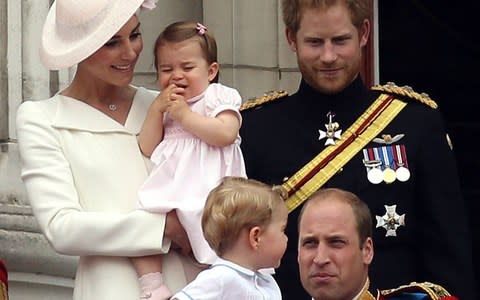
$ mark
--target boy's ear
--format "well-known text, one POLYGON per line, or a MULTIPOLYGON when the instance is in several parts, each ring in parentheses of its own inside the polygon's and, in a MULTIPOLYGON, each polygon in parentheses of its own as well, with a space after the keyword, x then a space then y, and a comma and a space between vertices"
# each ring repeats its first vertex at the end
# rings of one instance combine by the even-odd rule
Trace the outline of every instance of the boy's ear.
POLYGON ((208 71, 208 80, 209 82, 213 81, 216 76, 217 76, 219 69, 219 64, 216 62, 212 62, 214 63, 210 64, 208 71))
POLYGON ((249 242, 251 247, 255 250, 259 248, 261 230, 259 226, 255 226, 251 228, 249 232, 249 242))

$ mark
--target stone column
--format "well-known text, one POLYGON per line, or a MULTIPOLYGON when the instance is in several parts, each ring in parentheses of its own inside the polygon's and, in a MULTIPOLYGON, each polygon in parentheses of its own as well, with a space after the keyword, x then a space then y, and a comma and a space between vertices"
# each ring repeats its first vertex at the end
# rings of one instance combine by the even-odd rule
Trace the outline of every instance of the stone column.
POLYGON ((2 45, 7 45, 8 28, 7 19, 7 1, 1 1, 0 4, 0 143, 5 140, 9 138, 8 131, 8 80, 7 57, 7 48, 2 45))
POLYGON ((23 100, 35 100, 47 98, 50 94, 49 73, 40 63, 38 53, 40 32, 49 6, 49 0, 1 0, 0 5, 0 122, 0 139, 2 139, 0 155, 0 255, 5 262, 9 273, 9 289, 10 299, 35 299, 42 298, 55 300, 71 299, 73 277, 77 258, 59 255, 55 253, 39 230, 31 210, 20 175, 20 162, 15 133, 15 121, 17 108, 23 100))
POLYGON ((50 80, 49 71, 40 63, 39 51, 40 39, 44 21, 48 12, 49 4, 49 0, 22 0, 22 54, 23 76, 23 100, 34 100, 45 99, 50 96, 50 80))

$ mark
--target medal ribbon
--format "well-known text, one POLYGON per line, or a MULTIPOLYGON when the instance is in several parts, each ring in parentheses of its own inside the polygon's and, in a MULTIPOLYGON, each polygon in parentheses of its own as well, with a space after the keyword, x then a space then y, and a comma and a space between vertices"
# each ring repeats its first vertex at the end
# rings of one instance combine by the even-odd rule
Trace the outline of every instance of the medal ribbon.
POLYGON ((372 151, 373 149, 374 160, 380 161, 381 162, 380 167, 383 171, 384 167, 384 164, 382 159, 381 152, 380 153, 379 148, 373 148, 372 151))
POLYGON ((372 104, 354 123, 349 129, 345 131, 340 140, 335 144, 327 147, 308 163, 287 180, 282 186, 288 192, 288 198, 286 203, 290 213, 334 175, 344 165, 359 151, 384 129, 406 105, 406 103, 386 94, 381 94, 372 104))
POLYGON ((395 170, 393 156, 393 154, 391 150, 391 146, 382 146, 380 149, 381 154, 381 158, 383 165, 382 169, 389 168, 395 170))
POLYGON ((404 167, 408 168, 408 165, 406 155, 405 147, 402 143, 402 145, 395 145, 393 149, 395 159, 397 167, 403 166, 404 167))

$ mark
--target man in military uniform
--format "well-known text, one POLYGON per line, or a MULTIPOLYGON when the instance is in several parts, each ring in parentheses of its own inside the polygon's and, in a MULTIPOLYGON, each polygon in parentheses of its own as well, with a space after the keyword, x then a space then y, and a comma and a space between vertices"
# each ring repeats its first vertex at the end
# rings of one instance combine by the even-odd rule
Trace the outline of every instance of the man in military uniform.
MULTIPOLYGON (((447 141, 443 121, 435 103, 426 95, 417 93, 409 88, 390 84, 369 89, 365 86, 359 74, 362 51, 370 34, 369 12, 366 0, 337 1, 303 0, 281 0, 288 44, 296 54, 302 77, 298 92, 290 96, 268 95, 244 105, 241 136, 248 177, 273 184, 283 183, 290 196, 287 202, 291 211, 289 224, 286 231, 290 241, 296 241, 298 237, 295 225, 303 200, 321 187, 337 187, 353 192, 367 203, 376 219, 373 237, 375 241, 376 258, 369 270, 373 288, 388 288, 412 281, 432 281, 444 286, 461 299, 475 299, 474 292, 471 247, 464 202, 462 197, 453 153, 447 141)), ((297 277, 296 250, 294 243, 290 242, 276 277, 286 300, 307 299, 297 277)))
POLYGON ((372 219, 368 206, 354 194, 340 189, 328 188, 319 190, 312 195, 303 207, 300 213, 298 225, 299 236, 298 245, 298 257, 299 271, 302 284, 306 291, 316 300, 347 300, 358 299, 362 300, 385 299, 401 299, 405 300, 422 299, 457 299, 452 296, 441 286, 428 282, 407 284, 395 289, 370 292, 368 270, 374 256, 374 250, 372 238, 372 219))

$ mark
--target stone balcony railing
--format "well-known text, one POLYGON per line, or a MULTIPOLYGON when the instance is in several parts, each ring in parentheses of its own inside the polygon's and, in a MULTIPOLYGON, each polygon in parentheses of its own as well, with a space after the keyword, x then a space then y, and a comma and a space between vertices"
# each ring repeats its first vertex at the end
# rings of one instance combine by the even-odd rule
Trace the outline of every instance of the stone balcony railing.
POLYGON ((9 290, 10 300, 24 300, 37 299, 60 300, 71 299, 72 295, 73 280, 77 258, 68 256, 59 255, 55 253, 39 230, 31 211, 23 184, 20 179, 20 162, 17 143, 8 139, 7 141, 0 141, 0 256, 7 266, 9 277, 9 290))

